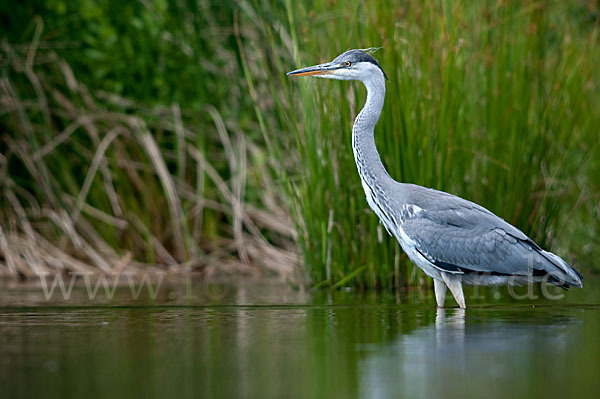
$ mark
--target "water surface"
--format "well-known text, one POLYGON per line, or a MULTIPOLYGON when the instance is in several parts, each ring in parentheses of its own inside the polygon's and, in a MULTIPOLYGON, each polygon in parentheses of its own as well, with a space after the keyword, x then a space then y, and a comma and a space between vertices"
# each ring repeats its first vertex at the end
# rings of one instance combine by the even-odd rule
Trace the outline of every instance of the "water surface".
POLYGON ((84 286, 76 285, 68 299, 56 294, 47 300, 38 285, 0 287, 0 397, 205 397, 209 398, 424 397, 599 397, 600 381, 600 281, 587 281, 584 290, 572 290, 562 299, 513 300, 505 289, 482 291, 480 297, 469 301, 471 308, 436 310, 431 291, 417 290, 365 294, 352 291, 306 293, 284 284, 239 282, 223 284, 191 283, 163 283, 155 298, 144 290, 134 299, 129 287, 118 287, 112 298, 99 294, 91 300, 84 286))

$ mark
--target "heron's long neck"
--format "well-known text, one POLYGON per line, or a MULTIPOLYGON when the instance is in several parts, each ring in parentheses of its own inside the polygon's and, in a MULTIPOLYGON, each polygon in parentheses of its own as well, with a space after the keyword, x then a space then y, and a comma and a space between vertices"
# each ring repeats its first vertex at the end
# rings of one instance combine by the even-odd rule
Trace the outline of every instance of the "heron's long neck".
POLYGON ((375 144, 374 135, 374 128, 380 116, 384 102, 385 94, 385 82, 383 76, 377 76, 363 82, 367 89, 367 97, 365 105, 356 118, 354 122, 352 134, 352 146, 356 163, 361 180, 370 187, 383 187, 393 181, 387 172, 383 165, 375 144))

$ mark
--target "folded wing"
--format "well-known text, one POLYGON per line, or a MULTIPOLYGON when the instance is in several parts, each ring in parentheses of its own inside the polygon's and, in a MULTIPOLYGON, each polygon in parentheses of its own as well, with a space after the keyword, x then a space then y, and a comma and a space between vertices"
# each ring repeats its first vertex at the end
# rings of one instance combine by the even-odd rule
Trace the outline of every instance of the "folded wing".
POLYGON ((549 274, 550 281, 559 285, 582 286, 582 276, 559 257, 542 249, 522 232, 485 209, 465 200, 454 203, 450 200, 446 209, 439 208, 432 210, 423 209, 414 217, 404 220, 401 226, 402 231, 414 242, 417 250, 434 265, 442 270, 453 273, 489 273, 499 275, 539 276, 549 274))

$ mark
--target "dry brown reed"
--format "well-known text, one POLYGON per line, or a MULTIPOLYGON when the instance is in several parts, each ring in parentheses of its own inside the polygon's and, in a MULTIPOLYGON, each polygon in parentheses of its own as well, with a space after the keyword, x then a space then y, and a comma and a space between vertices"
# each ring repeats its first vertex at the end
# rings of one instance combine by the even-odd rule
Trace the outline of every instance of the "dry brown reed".
POLYGON ((179 106, 149 108, 114 94, 103 92, 92 93, 78 80, 71 68, 50 49, 40 51, 40 23, 33 42, 25 47, 2 42, 0 65, 7 72, 0 80, 0 150, 0 189, 3 195, 0 210, 0 278, 32 278, 37 275, 74 272, 115 274, 157 270, 172 273, 196 273, 207 277, 233 273, 274 275, 286 280, 296 280, 300 273, 294 243, 295 232, 278 192, 264 189, 260 201, 246 202, 246 186, 269 187, 272 183, 264 165, 251 163, 261 157, 259 147, 246 138, 241 128, 228 124, 214 107, 205 107, 214 125, 202 124, 179 106), (221 144, 221 154, 211 153, 197 145, 199 134, 221 144))

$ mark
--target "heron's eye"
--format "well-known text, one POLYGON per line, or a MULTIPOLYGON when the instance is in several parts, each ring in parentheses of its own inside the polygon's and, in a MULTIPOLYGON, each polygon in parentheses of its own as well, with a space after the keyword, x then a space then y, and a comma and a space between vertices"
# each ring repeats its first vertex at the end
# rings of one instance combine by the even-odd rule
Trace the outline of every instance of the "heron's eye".
POLYGON ((350 61, 346 61, 345 64, 346 67, 350 67, 351 66, 351 62, 350 61))

